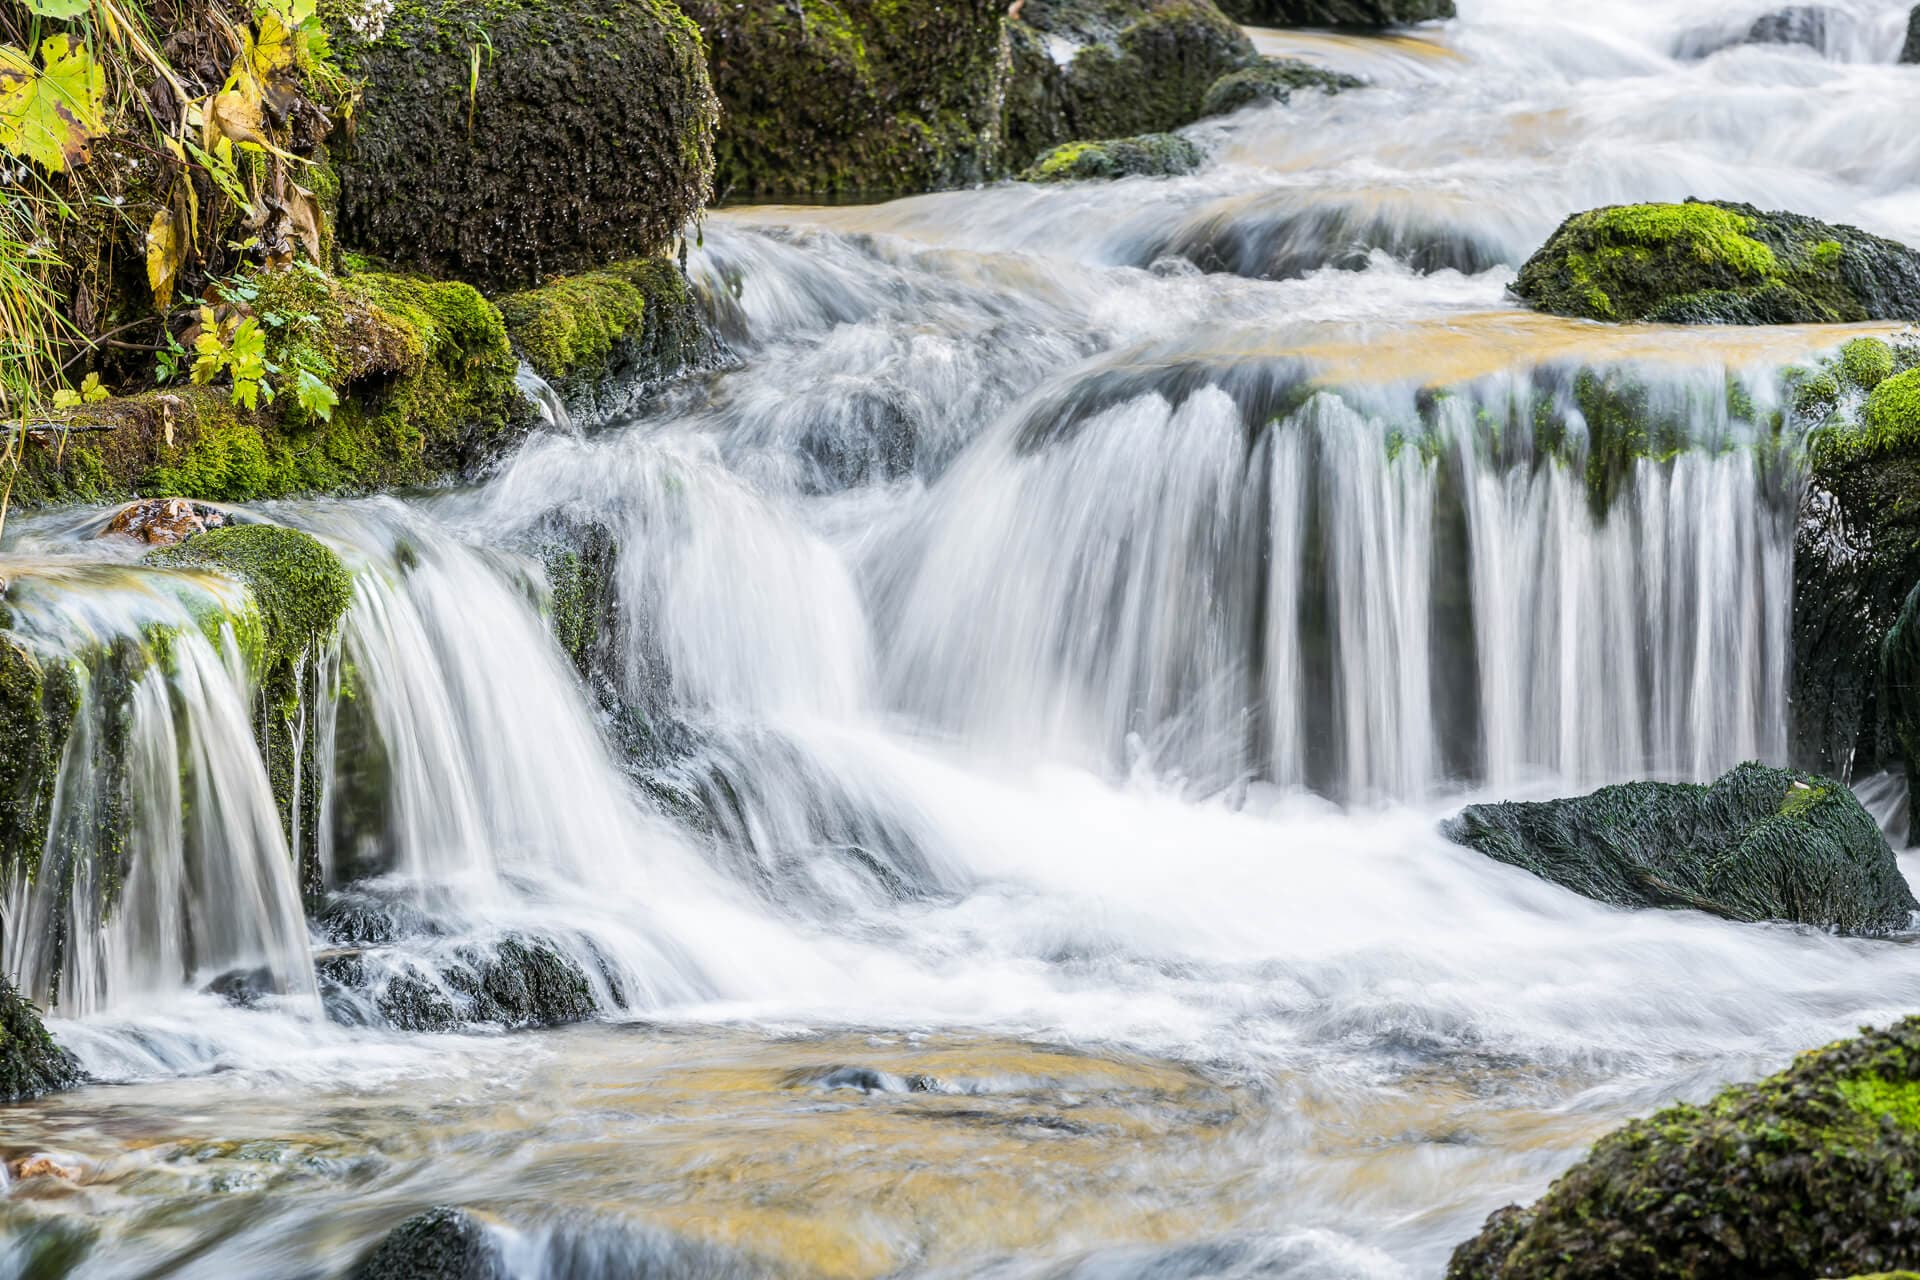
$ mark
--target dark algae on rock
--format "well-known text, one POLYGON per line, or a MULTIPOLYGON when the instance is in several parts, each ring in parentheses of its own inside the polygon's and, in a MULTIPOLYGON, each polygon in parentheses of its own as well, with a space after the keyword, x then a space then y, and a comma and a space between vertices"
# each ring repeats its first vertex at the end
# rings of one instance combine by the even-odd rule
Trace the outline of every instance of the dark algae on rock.
POLYGON ((1692 202, 1607 207, 1573 215, 1521 269, 1513 291, 1538 311, 1594 320, 1735 324, 1813 324, 1920 318, 1920 252, 1856 229, 1733 202, 1692 202))
POLYGON ((1510 1206, 1493 1214, 1479 1235, 1454 1251, 1447 1280, 1804 1280, 1809 1277, 1851 1277, 1920 1265, 1920 1018, 1909 1018, 1888 1028, 1807 1053, 1788 1070, 1760 1082, 1731 1088, 1703 1106, 1676 1105, 1608 1136, 1531 1207, 1510 1206))
POLYGON ((1469 806, 1441 828, 1450 839, 1595 900, 1625 907, 1693 908, 1739 922, 1787 921, 1829 928, 1848 934, 1882 935, 1906 929, 1919 908, 1875 821, 1844 786, 1815 776, 1748 762, 1709 785, 1644 781, 1607 787, 1584 797, 1543 802, 1515 802, 1469 806))
POLYGON ((349 144, 340 149, 341 184, 338 229, 341 244, 377 254, 403 268, 495 287, 527 285, 543 275, 661 251, 699 212, 709 198, 716 111, 700 30, 667 0, 570 0, 562 5, 501 0, 398 0, 377 37, 341 40, 341 60, 366 83, 349 144))
POLYGON ((80 1082, 81 1074, 74 1058, 56 1045, 45 1030, 32 1006, 4 977, 0 975, 0 1103, 20 1101, 70 1087, 80 1082))

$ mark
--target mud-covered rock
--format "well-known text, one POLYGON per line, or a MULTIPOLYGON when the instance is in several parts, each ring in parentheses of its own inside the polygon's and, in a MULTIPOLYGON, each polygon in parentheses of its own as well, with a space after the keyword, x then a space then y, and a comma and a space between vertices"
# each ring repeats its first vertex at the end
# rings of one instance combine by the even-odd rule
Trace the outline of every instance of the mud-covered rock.
POLYGON ((681 6, 703 32, 722 115, 715 150, 715 190, 722 199, 896 193, 929 190, 978 182, 1001 171, 998 101, 1005 74, 1001 40, 1002 0, 687 0, 681 6))
POLYGON ((19 1101, 74 1086, 82 1079, 76 1059, 55 1044, 43 1027, 34 1008, 4 977, 0 977, 0 1103, 19 1101))
POLYGON ((179 498, 145 499, 126 505, 114 512, 100 536, 123 537, 150 546, 172 545, 196 534, 226 525, 229 521, 225 513, 206 505, 179 498))
POLYGON ((1538 311, 1596 320, 1734 324, 1808 324, 1920 318, 1920 252, 1851 227, 1735 203, 1690 201, 1679 204, 1615 206, 1572 215, 1522 268, 1513 291, 1538 311))
POLYGON ((1703 1106, 1679 1105, 1629 1125, 1601 1141, 1532 1206, 1503 1208, 1453 1254, 1447 1280, 1787 1280, 1861 1275, 1920 1265, 1920 1017, 1803 1055, 1789 1070, 1754 1084, 1733 1087, 1703 1106))
POLYGON ((407 1219, 392 1230, 352 1271, 350 1280, 505 1280, 507 1269, 484 1225, 465 1209, 439 1205, 407 1219))
POLYGON ((1254 63, 1257 56, 1244 32, 1207 0, 1025 0, 1020 20, 1009 23, 1010 64, 1004 128, 1011 167, 1021 168, 1048 149, 1076 139, 1127 137, 1173 130, 1199 119, 1209 89, 1224 75, 1254 63))
POLYGON ((1221 8, 1236 21, 1257 25, 1277 27, 1325 27, 1377 29, 1456 17, 1454 0, 1225 0, 1221 8))
POLYGON ((1175 134, 1152 134, 1129 138, 1065 144, 1046 153, 1019 176, 1022 181, 1043 183, 1136 176, 1167 177, 1190 173, 1202 164, 1206 155, 1193 141, 1175 134))
POLYGON ((1858 935, 1882 935, 1906 929, 1919 908, 1878 826, 1845 786, 1816 776, 1749 763, 1728 772, 1711 785, 1645 782, 1606 787, 1587 796, 1553 801, 1469 806, 1441 828, 1450 839, 1595 900, 1625 907, 1694 908, 1732 920, 1796 922, 1858 935))
POLYGON ((714 364, 720 353, 691 284, 672 259, 650 258, 615 263, 589 272, 555 278, 496 300, 515 351, 557 392, 575 421, 587 425, 604 421, 631 407, 645 392, 685 372, 714 364))
POLYGON ((330 14, 342 65, 366 83, 350 137, 335 147, 341 178, 337 231, 343 246, 368 251, 406 269, 493 287, 529 285, 543 273, 577 270, 662 251, 709 200, 716 111, 700 31, 668 0, 570 0, 558 6, 510 0, 398 0, 377 33, 360 34, 345 18, 330 14))
POLYGON ((1289 103, 1295 93, 1315 91, 1330 94, 1364 86, 1366 82, 1354 76, 1320 67, 1297 59, 1267 58, 1254 65, 1223 76, 1210 87, 1202 103, 1202 115, 1209 116, 1227 114, 1257 102, 1289 103))

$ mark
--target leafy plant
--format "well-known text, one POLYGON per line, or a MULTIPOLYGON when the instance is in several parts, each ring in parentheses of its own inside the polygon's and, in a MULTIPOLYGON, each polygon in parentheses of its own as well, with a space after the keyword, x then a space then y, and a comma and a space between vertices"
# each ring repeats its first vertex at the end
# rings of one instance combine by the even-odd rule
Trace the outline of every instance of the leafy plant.
POLYGON ((58 410, 67 410, 79 407, 84 403, 96 403, 109 399, 110 393, 102 384, 98 372, 89 372, 78 391, 68 388, 60 388, 53 393, 52 404, 58 410))
POLYGON ((264 331, 256 317, 230 315, 224 320, 218 319, 213 308, 204 306, 200 309, 200 329, 194 341, 195 360, 189 376, 195 385, 207 385, 224 372, 232 383, 231 402, 251 410, 256 409, 262 400, 271 404, 274 392, 266 377, 279 369, 267 359, 264 331))

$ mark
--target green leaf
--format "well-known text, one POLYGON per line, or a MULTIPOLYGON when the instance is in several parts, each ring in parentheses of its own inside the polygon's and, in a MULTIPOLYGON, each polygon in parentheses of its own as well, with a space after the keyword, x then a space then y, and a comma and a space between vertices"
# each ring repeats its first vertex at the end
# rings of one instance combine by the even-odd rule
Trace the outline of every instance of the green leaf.
POLYGON ((96 403, 108 399, 111 394, 107 388, 102 386, 98 372, 90 372, 84 380, 80 390, 80 398, 86 403, 96 403))
POLYGON ((104 70, 94 62, 86 46, 65 34, 48 36, 39 43, 40 69, 20 48, 0 45, 0 148, 36 162, 52 174, 87 161, 91 139, 103 133, 106 85, 104 70))
POLYGON ((58 388, 53 395, 53 405, 56 410, 67 410, 79 407, 82 402, 80 393, 68 388, 58 388))
POLYGON ((57 19, 70 19, 88 12, 91 7, 91 0, 20 0, 26 9, 37 15, 57 19))
POLYGON ((338 404, 338 395, 327 383, 309 370, 301 368, 296 379, 296 393, 298 404, 312 416, 316 416, 324 421, 330 421, 334 407, 338 404))

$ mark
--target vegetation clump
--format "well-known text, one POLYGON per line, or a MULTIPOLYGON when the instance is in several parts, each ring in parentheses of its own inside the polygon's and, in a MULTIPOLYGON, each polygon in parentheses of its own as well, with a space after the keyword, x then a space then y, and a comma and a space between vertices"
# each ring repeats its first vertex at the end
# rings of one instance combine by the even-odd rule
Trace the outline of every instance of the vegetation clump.
POLYGON ((1517 295, 1538 310, 1594 320, 1740 324, 1808 324, 1920 318, 1920 253, 1853 228, 1735 203, 1690 201, 1680 204, 1616 206, 1573 215, 1522 268, 1514 288, 1517 295))
POLYGON ((1063 144, 1040 157, 1036 162, 1019 176, 1022 181, 1042 183, 1137 176, 1162 177, 1183 175, 1197 169, 1204 160, 1204 152, 1192 141, 1175 134, 1151 134, 1128 138, 1063 144))
POLYGON ((512 0, 401 0, 378 31, 361 35, 337 21, 341 60, 365 85, 352 136, 340 147, 339 235, 343 244, 381 257, 406 270, 493 287, 523 287, 546 273, 588 268, 608 260, 660 252, 697 216, 710 197, 717 112, 700 31, 668 0, 588 0, 558 8, 512 0))
POLYGON ((1268 58, 1257 64, 1222 76, 1209 88, 1201 105, 1201 115, 1208 116, 1228 114, 1255 103, 1271 102, 1287 104, 1295 92, 1313 90, 1329 95, 1350 89, 1364 87, 1365 81, 1352 75, 1323 68, 1296 59, 1268 58))
POLYGON ((1730 1088, 1704 1106, 1676 1105, 1608 1136, 1531 1207, 1508 1206, 1492 1215, 1478 1236, 1455 1249, 1447 1280, 1615 1280, 1790 1280, 1861 1275, 1920 1262, 1920 1017, 1803 1055, 1789 1069, 1759 1082, 1730 1088))
POLYGON ((42 1025, 34 1008, 4 977, 0 975, 0 1103, 16 1102, 79 1084, 81 1073, 74 1057, 57 1046, 42 1025))
POLYGON ((1643 782, 1608 787, 1584 797, 1543 802, 1472 805, 1442 826, 1448 838, 1595 900, 1625 907, 1693 908, 1739 922, 1785 921, 1871 936, 1906 930, 1919 909, 1875 821, 1843 785, 1805 774, 1748 762, 1709 785, 1643 782))

